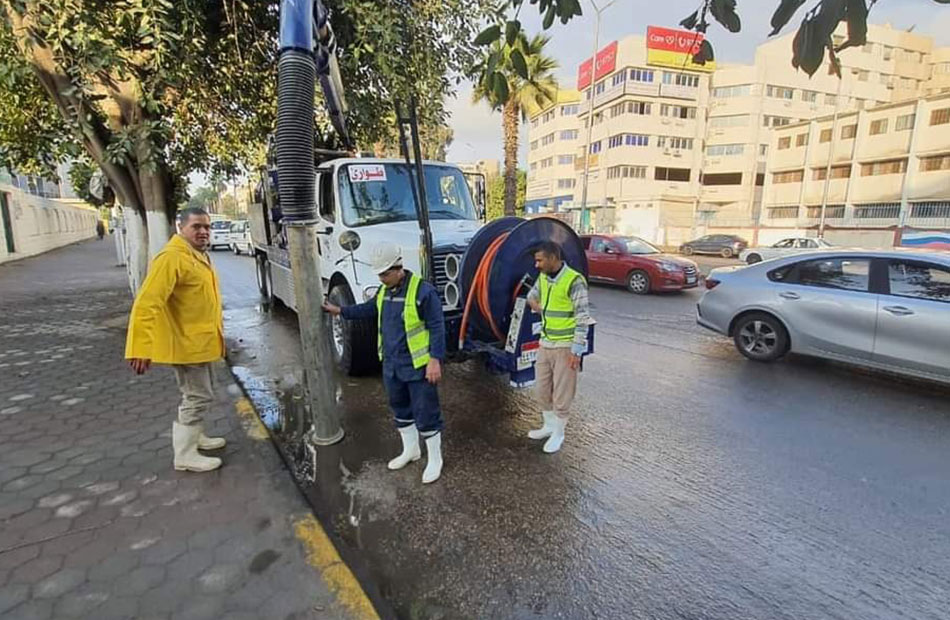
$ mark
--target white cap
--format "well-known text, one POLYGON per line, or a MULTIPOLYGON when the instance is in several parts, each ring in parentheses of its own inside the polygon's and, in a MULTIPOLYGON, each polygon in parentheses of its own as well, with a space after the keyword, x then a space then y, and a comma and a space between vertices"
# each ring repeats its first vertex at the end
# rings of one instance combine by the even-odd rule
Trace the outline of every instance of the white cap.
POLYGON ((379 275, 396 265, 401 265, 402 261, 402 252, 400 247, 392 243, 382 243, 373 250, 371 260, 371 268, 376 275, 379 275))

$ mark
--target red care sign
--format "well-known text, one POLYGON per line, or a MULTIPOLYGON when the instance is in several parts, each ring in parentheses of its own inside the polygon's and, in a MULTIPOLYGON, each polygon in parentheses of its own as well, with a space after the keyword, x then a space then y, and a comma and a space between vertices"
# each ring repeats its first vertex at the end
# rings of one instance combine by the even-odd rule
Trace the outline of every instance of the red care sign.
POLYGON ((647 32, 647 49, 667 51, 682 54, 694 55, 699 52, 704 36, 700 33, 649 26, 647 32))
MULTIPOLYGON (((596 56, 596 66, 593 79, 594 81, 598 80, 614 71, 616 66, 618 43, 614 41, 599 51, 596 56)), ((582 90, 590 85, 592 81, 591 77, 592 59, 588 59, 580 65, 578 73, 578 90, 582 90)))

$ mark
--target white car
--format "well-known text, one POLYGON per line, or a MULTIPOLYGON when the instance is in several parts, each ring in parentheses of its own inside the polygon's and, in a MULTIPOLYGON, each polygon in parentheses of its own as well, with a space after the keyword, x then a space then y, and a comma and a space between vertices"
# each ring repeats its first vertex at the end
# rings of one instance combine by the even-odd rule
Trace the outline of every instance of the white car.
POLYGON ((209 249, 213 251, 217 248, 223 247, 230 248, 230 234, 231 220, 216 220, 211 222, 211 236, 209 249))
POLYGON ((821 238, 812 238, 797 237, 783 239, 769 247, 756 247, 743 250, 739 255, 739 259, 748 264, 753 264, 779 257, 794 255, 806 251, 813 250, 832 249, 834 245, 821 238))
POLYGON ((232 223, 230 227, 230 248, 235 254, 239 255, 243 253, 252 254, 252 243, 249 224, 248 220, 240 220, 232 223))

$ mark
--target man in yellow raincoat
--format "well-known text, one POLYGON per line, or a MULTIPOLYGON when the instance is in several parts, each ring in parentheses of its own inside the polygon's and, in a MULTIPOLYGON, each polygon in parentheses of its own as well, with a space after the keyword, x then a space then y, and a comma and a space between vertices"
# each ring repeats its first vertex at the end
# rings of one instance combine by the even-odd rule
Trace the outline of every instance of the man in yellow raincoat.
POLYGON ((136 374, 144 374, 152 363, 172 365, 182 396, 177 419, 173 424, 174 466, 176 470, 203 472, 217 469, 222 464, 219 458, 204 456, 197 451, 224 448, 224 438, 209 438, 203 434, 202 417, 209 409, 214 399, 212 383, 212 363, 224 356, 222 306, 217 277, 207 253, 210 241, 211 219, 203 209, 190 208, 180 212, 179 231, 155 257, 131 311, 125 355, 136 374))

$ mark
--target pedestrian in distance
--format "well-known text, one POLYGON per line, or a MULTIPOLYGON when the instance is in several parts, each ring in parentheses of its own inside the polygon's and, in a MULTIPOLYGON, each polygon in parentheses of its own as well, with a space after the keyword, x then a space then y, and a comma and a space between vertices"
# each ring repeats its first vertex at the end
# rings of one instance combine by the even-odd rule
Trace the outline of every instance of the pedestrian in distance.
POLYGON ((542 450, 547 453, 556 453, 562 446, 571 406, 575 397, 578 375, 581 369, 583 355, 587 351, 589 326, 592 322, 589 311, 588 285, 584 277, 563 260, 560 245, 547 241, 538 245, 534 253, 535 263, 540 273, 527 298, 528 305, 542 317, 541 341, 535 368, 537 397, 541 405, 543 422, 542 427, 528 432, 529 439, 547 439, 542 450))
POLYGON ((441 366, 446 350, 442 303, 435 288, 416 274, 404 269, 401 248, 387 242, 374 249, 371 263, 382 284, 373 300, 343 308, 327 303, 322 304, 324 311, 348 320, 376 320, 378 332, 378 354, 383 366, 382 374, 389 401, 402 442, 402 453, 388 463, 389 470, 398 470, 421 458, 420 435, 426 441, 427 463, 421 480, 425 484, 432 483, 440 477, 443 464, 441 445, 443 422, 437 388, 442 375, 441 366))
POLYGON ((100 242, 104 238, 105 232, 105 227, 103 222, 101 219, 97 219, 96 228, 96 233, 100 242))
POLYGON ((207 212, 199 208, 188 208, 179 213, 179 231, 155 257, 133 305, 130 317, 125 354, 134 372, 140 375, 148 371, 152 363, 171 365, 182 397, 177 418, 172 424, 173 463, 176 470, 199 472, 211 471, 221 466, 220 458, 204 456, 198 450, 215 450, 225 447, 225 439, 208 437, 204 434, 202 422, 214 399, 212 373, 212 363, 222 358, 225 350, 223 331, 222 305, 217 276, 207 252, 210 242, 211 221, 207 212))

